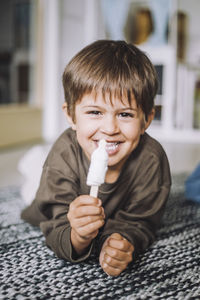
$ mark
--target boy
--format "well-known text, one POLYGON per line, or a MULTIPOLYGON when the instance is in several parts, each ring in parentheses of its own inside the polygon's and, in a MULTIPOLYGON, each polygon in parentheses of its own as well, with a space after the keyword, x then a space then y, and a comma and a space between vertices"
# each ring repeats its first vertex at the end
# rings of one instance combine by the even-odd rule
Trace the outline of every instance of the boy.
POLYGON ((134 46, 123 41, 99 40, 81 50, 68 64, 63 75, 63 83, 66 101, 63 105, 63 109, 71 126, 57 140, 51 150, 44 165, 40 185, 35 199, 31 205, 22 212, 22 218, 34 225, 39 225, 45 236, 47 245, 55 252, 58 257, 74 262, 79 262, 88 258, 93 250, 97 249, 101 266, 106 273, 112 276, 117 276, 124 270, 130 262, 147 248, 154 240, 170 189, 171 182, 168 161, 164 151, 159 143, 153 139, 145 132, 154 117, 154 100, 157 90, 157 79, 155 71, 151 63, 144 53, 134 46), (97 148, 100 139, 105 139, 107 144, 106 149, 109 157, 107 171, 104 184, 100 186, 98 198, 89 197, 89 188, 86 184, 86 180, 92 152, 97 148))

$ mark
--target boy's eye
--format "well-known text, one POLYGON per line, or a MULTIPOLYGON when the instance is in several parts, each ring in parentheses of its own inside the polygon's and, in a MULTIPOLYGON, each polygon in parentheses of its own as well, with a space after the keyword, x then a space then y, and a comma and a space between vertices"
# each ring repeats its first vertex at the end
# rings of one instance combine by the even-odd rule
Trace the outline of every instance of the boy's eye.
POLYGON ((125 118, 133 118, 134 116, 134 114, 133 113, 123 112, 119 114, 120 117, 125 118))
POLYGON ((87 114, 94 115, 101 115, 101 112, 96 110, 92 110, 94 111, 88 111, 87 114))

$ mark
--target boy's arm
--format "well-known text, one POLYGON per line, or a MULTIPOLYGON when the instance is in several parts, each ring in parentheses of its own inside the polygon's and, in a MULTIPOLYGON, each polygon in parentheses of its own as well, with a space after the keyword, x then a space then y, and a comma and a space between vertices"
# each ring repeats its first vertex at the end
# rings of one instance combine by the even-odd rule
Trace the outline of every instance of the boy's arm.
POLYGON ((26 221, 34 225, 39 225, 45 237, 47 246, 53 250, 58 257, 74 262, 82 261, 90 256, 93 246, 93 241, 91 241, 84 251, 78 255, 74 251, 71 241, 71 236, 72 228, 67 217, 70 205, 74 199, 78 197, 79 186, 72 176, 67 176, 59 171, 49 167, 44 167, 39 188, 35 199, 32 204, 23 211, 21 216, 26 221))
MULTIPOLYGON (((153 162, 149 168, 144 168, 145 172, 140 172, 134 181, 134 188, 122 196, 121 203, 125 203, 118 208, 115 213, 107 220, 99 240, 100 244, 99 247, 100 249, 107 238, 114 233, 119 233, 131 243, 134 248, 133 257, 137 257, 141 253, 155 240, 155 234, 160 225, 161 218, 163 214, 166 202, 167 201, 170 189, 171 181, 170 173, 168 171, 164 174, 163 170, 160 166, 159 162, 153 162)), ((166 165, 167 169, 168 165, 166 165)))
MULTIPOLYGON (((82 261, 90 256, 94 243, 92 239, 93 235, 92 231, 94 227, 94 219, 85 225, 90 227, 90 238, 83 242, 83 239, 79 229, 74 223, 76 219, 79 221, 83 220, 85 216, 80 217, 72 214, 68 214, 73 205, 71 205, 80 194, 87 194, 89 191, 89 187, 85 186, 88 161, 86 161, 77 141, 75 132, 68 128, 57 140, 50 151, 44 165, 39 187, 35 199, 32 204, 23 211, 21 215, 22 219, 34 225, 40 226, 41 229, 44 234, 48 247, 52 249, 58 257, 74 262, 82 261)), ((102 225, 102 216, 98 216, 97 219, 100 217, 102 225)), ((98 231, 95 227, 94 231, 98 231)))

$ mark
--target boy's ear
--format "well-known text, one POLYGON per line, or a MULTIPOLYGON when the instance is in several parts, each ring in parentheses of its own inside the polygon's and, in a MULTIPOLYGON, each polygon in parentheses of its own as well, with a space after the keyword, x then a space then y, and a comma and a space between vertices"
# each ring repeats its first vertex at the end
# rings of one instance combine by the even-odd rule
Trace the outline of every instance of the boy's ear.
POLYGON ((148 116, 148 120, 146 121, 145 119, 144 128, 144 133, 145 131, 149 126, 154 118, 155 114, 155 108, 153 108, 149 114, 148 116))
POLYGON ((67 108, 67 104, 65 101, 62 106, 62 109, 65 115, 70 126, 71 126, 73 130, 76 130, 76 125, 73 120, 71 116, 68 114, 67 108))

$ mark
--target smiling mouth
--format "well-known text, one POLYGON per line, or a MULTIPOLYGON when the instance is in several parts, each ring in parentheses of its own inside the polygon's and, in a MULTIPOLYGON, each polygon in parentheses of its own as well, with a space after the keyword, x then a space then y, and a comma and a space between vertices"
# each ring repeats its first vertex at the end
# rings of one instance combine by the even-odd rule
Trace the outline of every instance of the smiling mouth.
MULTIPOLYGON (((113 155, 117 153, 120 149, 120 145, 124 142, 119 141, 115 142, 110 141, 106 141, 106 150, 109 155, 113 155)), ((97 141, 95 141, 97 148, 99 144, 99 140, 96 140, 97 141)))
POLYGON ((119 146, 120 142, 107 142, 106 145, 106 151, 110 152, 111 151, 115 151, 119 146))
MULTIPOLYGON (((110 156, 114 155, 118 153, 120 149, 120 145, 123 143, 119 141, 115 142, 110 141, 106 141, 106 150, 109 156, 110 156)), ((100 141, 96 141, 98 147, 99 142, 100 141)))

